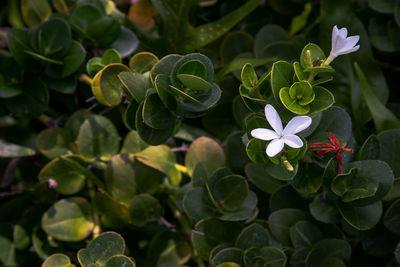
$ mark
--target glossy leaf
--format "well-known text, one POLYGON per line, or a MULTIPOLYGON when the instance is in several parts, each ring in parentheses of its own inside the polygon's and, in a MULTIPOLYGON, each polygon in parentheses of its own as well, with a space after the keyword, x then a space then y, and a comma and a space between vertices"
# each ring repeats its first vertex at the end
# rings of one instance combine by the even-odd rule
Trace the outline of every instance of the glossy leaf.
POLYGON ((231 175, 222 178, 216 181, 212 188, 212 193, 216 202, 224 209, 232 211, 238 209, 244 202, 247 196, 248 192, 248 186, 246 180, 242 176, 236 175, 231 175))
POLYGON ((118 76, 121 72, 130 70, 124 65, 115 63, 107 66, 101 71, 97 73, 93 80, 92 85, 92 90, 93 94, 99 102, 105 105, 110 106, 116 106, 121 102, 122 98, 123 85, 120 80, 118 76))
POLYGON ((282 209, 271 213, 269 217, 269 224, 272 234, 281 242, 285 245, 291 245, 290 234, 290 228, 295 225, 298 221, 307 220, 310 218, 308 214, 302 210, 292 209, 282 209))
POLYGON ((136 226, 143 226, 148 223, 153 221, 157 221, 161 217, 162 213, 161 207, 157 199, 156 199, 150 195, 146 194, 139 194, 134 197, 130 203, 129 211, 130 215, 131 223, 136 226))
POLYGON ((81 241, 90 235, 95 223, 91 220, 91 208, 87 200, 81 197, 72 197, 60 200, 51 206, 43 215, 41 225, 44 231, 49 235, 61 241, 72 242, 81 241))
POLYGON ((56 126, 55 128, 50 128, 46 129, 39 133, 36 140, 36 144, 40 152, 50 159, 52 159, 62 155, 68 153, 68 140, 65 130, 56 126))
POLYGON ((43 168, 39 173, 38 177, 40 181, 45 181, 49 179, 53 179, 57 184, 56 191, 61 194, 67 195, 74 194, 78 192, 83 188, 85 184, 86 178, 85 174, 81 172, 81 170, 77 168, 73 165, 68 164, 63 160, 59 158, 56 158, 43 167, 43 168))
POLYGON ((339 210, 343 217, 350 225, 359 230, 366 230, 370 229, 376 225, 379 221, 381 217, 382 213, 382 201, 378 201, 371 204, 364 206, 359 207, 344 203, 338 206, 339 210))
POLYGON ((191 144, 186 154, 185 159, 185 164, 188 169, 189 174, 192 175, 194 169, 198 163, 205 162, 207 165, 210 174, 215 170, 225 165, 225 157, 224 152, 218 143, 216 143, 213 139, 206 137, 200 137, 191 144))
POLYGON ((42 267, 72 267, 76 265, 71 264, 70 258, 66 255, 65 254, 57 253, 58 254, 53 254, 46 258, 47 259, 43 262, 42 267))
POLYGON ((2 140, 0 140, 0 157, 3 158, 21 157, 24 156, 30 156, 35 154, 35 152, 33 149, 26 147, 17 145, 17 144, 8 143, 2 140))
POLYGON ((95 115, 85 120, 80 128, 78 137, 77 138, 77 144, 79 153, 83 156, 89 161, 92 161, 98 158, 105 160, 108 160, 118 152, 119 146, 118 133, 113 124, 106 118, 98 115, 95 115))

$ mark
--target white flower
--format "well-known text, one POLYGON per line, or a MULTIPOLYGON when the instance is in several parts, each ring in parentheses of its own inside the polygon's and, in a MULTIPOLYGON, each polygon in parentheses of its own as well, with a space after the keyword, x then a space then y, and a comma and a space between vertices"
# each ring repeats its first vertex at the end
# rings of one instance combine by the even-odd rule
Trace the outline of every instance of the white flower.
POLYGON ((283 148, 285 144, 293 148, 299 148, 303 146, 302 140, 298 136, 294 135, 304 130, 310 126, 312 119, 308 116, 297 116, 291 119, 288 123, 284 129, 279 115, 272 105, 268 104, 265 107, 265 114, 266 118, 273 130, 268 129, 264 128, 258 128, 251 131, 251 135, 256 138, 267 141, 272 140, 267 147, 266 152, 269 157, 272 157, 278 154, 283 148))
POLYGON ((337 56, 350 53, 357 51, 360 47, 360 45, 356 45, 360 38, 359 35, 351 36, 347 37, 348 32, 346 27, 339 29, 338 29, 336 25, 333 28, 332 32, 331 49, 329 57, 328 57, 324 63, 324 65, 327 65, 334 60, 337 56))

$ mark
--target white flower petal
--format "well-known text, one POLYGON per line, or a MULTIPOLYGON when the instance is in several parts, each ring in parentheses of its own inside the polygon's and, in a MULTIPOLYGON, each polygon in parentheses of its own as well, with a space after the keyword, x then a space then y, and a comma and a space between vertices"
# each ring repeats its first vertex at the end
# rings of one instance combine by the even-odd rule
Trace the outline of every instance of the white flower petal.
POLYGON ((271 126, 275 131, 279 136, 282 132, 283 126, 279 115, 273 106, 269 104, 268 103, 265 107, 265 115, 267 120, 271 126))
POLYGON ((267 147, 266 152, 269 157, 273 157, 279 153, 283 148, 284 147, 284 143, 282 139, 274 139, 269 143, 267 147))
POLYGON ((339 34, 339 31, 336 25, 333 28, 332 32, 332 36, 331 43, 332 50, 335 50, 336 44, 337 39, 339 34))
POLYGON ((348 33, 347 28, 343 27, 344 28, 339 29, 339 36, 344 39, 346 39, 348 33))
POLYGON ((348 50, 354 47, 358 42, 360 38, 360 36, 358 35, 354 35, 356 36, 351 36, 347 38, 346 39, 346 44, 344 48, 344 49, 348 50))
POLYGON ((289 121, 282 133, 283 136, 294 134, 298 133, 304 130, 309 127, 312 122, 312 121, 311 117, 307 116, 296 116, 289 121))
POLYGON ((303 144, 302 139, 295 135, 285 135, 283 138, 284 143, 293 148, 299 148, 303 146, 303 144))
POLYGON ((347 50, 346 54, 351 53, 357 51, 360 47, 360 45, 358 45, 354 47, 348 50, 347 50))
POLYGON ((251 135, 255 138, 268 141, 279 137, 276 132, 273 131, 269 129, 262 128, 258 128, 251 131, 251 135))

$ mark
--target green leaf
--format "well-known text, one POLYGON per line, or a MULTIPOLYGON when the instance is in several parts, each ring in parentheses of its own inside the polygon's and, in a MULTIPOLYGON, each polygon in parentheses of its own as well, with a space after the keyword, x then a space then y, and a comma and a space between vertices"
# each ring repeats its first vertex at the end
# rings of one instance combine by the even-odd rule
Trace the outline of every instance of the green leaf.
POLYGON ((72 37, 71 30, 69 26, 65 20, 60 18, 53 18, 42 24, 36 28, 32 28, 29 33, 31 37, 31 45, 37 53, 45 57, 57 59, 66 56, 71 47, 72 43, 72 37))
POLYGON ((287 208, 306 209, 307 205, 307 202, 301 197, 299 195, 293 187, 289 185, 283 185, 271 194, 269 201, 269 203, 270 211, 274 211, 282 209, 287 208))
POLYGON ((241 80, 243 85, 246 89, 250 90, 257 85, 258 79, 257 75, 253 67, 250 63, 248 63, 243 66, 241 74, 241 80))
POLYGON ((162 209, 157 199, 156 199, 150 195, 146 194, 139 194, 132 199, 130 203, 129 211, 131 223, 136 226, 143 226, 150 222, 157 221, 162 215, 162 209))
POLYGON ((172 135, 175 125, 173 124, 169 124, 169 128, 162 130, 156 129, 151 127, 144 123, 142 113, 143 115, 143 102, 142 102, 137 109, 136 114, 136 118, 135 122, 136 126, 136 129, 141 139, 147 143, 151 145, 158 145, 163 143, 172 135))
POLYGON ((400 120, 388 109, 384 105, 375 94, 372 88, 360 66, 356 63, 354 63, 354 67, 357 74, 358 79, 361 85, 362 91, 363 96, 365 100, 369 110, 371 112, 375 126, 379 132, 390 129, 396 129, 400 128, 400 120))
POLYGON ((21 94, 22 92, 22 88, 17 84, 3 78, 3 75, 0 74, 0 98, 11 98, 21 94))
POLYGON ((145 98, 147 89, 149 88, 148 80, 144 75, 134 72, 129 71, 120 72, 118 76, 124 86, 127 96, 135 100, 139 103, 143 101, 145 98))
POLYGON ((83 5, 78 5, 72 10, 70 15, 68 19, 69 19, 69 22, 74 29, 81 33, 86 35, 87 37, 87 30, 90 24, 95 21, 99 20, 102 16, 103 15, 101 10, 94 5, 90 4, 81 4, 83 5))
POLYGON ((273 235, 281 242, 285 245, 289 246, 291 245, 290 234, 290 228, 295 225, 299 221, 306 220, 310 219, 309 215, 305 211, 294 209, 282 209, 271 213, 268 219, 269 221, 269 226, 273 235))
MULTIPOLYGON (((378 139, 376 135, 370 135, 365 141, 362 146, 359 150, 357 154, 357 159, 360 160, 372 160, 379 159, 380 151, 380 144, 378 139)), ((393 169, 391 165, 392 171, 393 169)))
POLYGON ((219 144, 211 138, 205 137, 200 137, 193 142, 190 146, 186 154, 185 159, 185 166, 187 167, 189 175, 191 176, 195 167, 199 163, 205 162, 207 165, 210 174, 215 170, 221 167, 225 167, 225 155, 223 150, 219 144))
POLYGON ((37 65, 37 61, 26 53, 24 51, 32 51, 29 42, 29 37, 27 31, 20 29, 15 28, 11 28, 7 33, 7 41, 8 47, 12 55, 15 60, 21 67, 28 66, 32 66, 32 67, 37 65))
POLYGON ((107 66, 101 71, 97 73, 93 80, 92 85, 92 90, 93 94, 99 102, 105 105, 110 106, 115 106, 119 104, 122 99, 123 85, 120 80, 118 75, 122 72, 129 71, 128 67, 121 64, 115 63, 107 66))
POLYGON ((254 192, 250 191, 249 192, 245 201, 242 206, 238 209, 237 210, 228 212, 229 211, 224 211, 222 216, 218 217, 222 220, 229 221, 240 221, 251 220, 256 217, 259 211, 257 208, 257 204, 258 200, 256 195, 254 192))
POLYGON ((37 137, 36 142, 37 147, 39 151, 47 157, 53 159, 57 157, 68 153, 68 140, 67 133, 64 129, 57 127, 52 128, 48 128, 40 132, 37 137))
POLYGON ((0 236, 0 263, 1 261, 4 265, 15 266, 16 266, 16 254, 15 245, 8 239, 2 236, 0 236))
POLYGON ((124 227, 128 224, 130 220, 129 215, 129 209, 127 204, 119 201, 113 198, 107 193, 103 190, 96 193, 93 199, 93 205, 97 212, 101 213, 104 217, 102 222, 104 222, 107 227, 114 227, 114 229, 118 229, 124 227))
POLYGON ((137 132, 132 130, 126 135, 120 152, 123 153, 136 153, 141 151, 148 147, 148 145, 142 140, 140 138, 137 132))
POLYGON ((261 248, 255 247, 248 249, 244 252, 244 261, 246 264, 246 266, 265 266, 278 267, 282 267, 286 266, 287 258, 284 252, 279 248, 270 246, 272 247, 263 247, 261 248))
POLYGON ((293 162, 290 162, 294 169, 295 170, 291 171, 287 170, 285 166, 282 164, 277 165, 274 163, 270 161, 269 163, 268 161, 266 168, 265 168, 268 174, 272 177, 279 180, 290 180, 296 175, 298 168, 298 163, 297 161, 293 162))
POLYGON ((385 227, 390 230, 389 231, 398 235, 400 234, 399 227, 400 223, 400 198, 392 203, 385 213, 383 220, 385 227))
POLYGON ((254 50, 254 52, 257 58, 259 58, 263 56, 264 48, 269 45, 276 42, 285 41, 289 41, 290 37, 288 33, 280 26, 279 25, 267 24, 260 29, 255 39, 254 50))
POLYGON ((328 90, 322 87, 318 86, 314 86, 315 99, 310 104, 310 114, 320 112, 327 109, 333 105, 335 101, 335 99, 332 93, 328 90))
POLYGON ((269 231, 265 228, 263 228, 260 224, 254 223, 253 223, 242 230, 238 237, 236 241, 236 247, 237 247, 244 250, 251 247, 263 247, 269 245, 269 242, 271 238, 270 235, 269 231))
POLYGON ((131 200, 136 194, 136 177, 137 175, 135 171, 134 159, 133 155, 129 154, 119 154, 112 157, 110 161, 107 164, 107 166, 104 172, 104 177, 105 181, 108 191, 115 199, 128 205, 131 200))
POLYGON ((248 192, 248 185, 246 181, 242 176, 236 175, 230 175, 220 179, 213 185, 212 189, 212 193, 215 200, 219 206, 226 210, 230 211, 237 210, 244 202, 247 196, 248 192))
POLYGON ((129 62, 129 67, 135 72, 141 73, 142 74, 151 71, 152 67, 159 62, 159 60, 157 56, 149 52, 139 52, 132 57, 129 62))
POLYGON ((238 55, 242 55, 248 52, 252 52, 254 45, 254 39, 252 35, 246 32, 241 30, 232 31, 226 35, 222 42, 220 47, 219 52, 221 59, 223 65, 228 64, 236 58, 237 60, 238 55))
MULTIPOLYGON (((352 132, 352 121, 349 115, 344 109, 339 107, 334 106, 322 112, 322 117, 318 126, 314 133, 325 132, 332 132, 335 136, 344 138, 342 139, 347 142, 350 140, 352 132)), ((318 141, 318 140, 313 139, 317 136, 314 134, 311 137, 310 143, 318 141)))
POLYGON ((183 199, 183 208, 186 214, 190 217, 196 220, 200 220, 207 217, 216 216, 217 214, 216 209, 210 200, 206 191, 205 187, 195 187, 188 191, 185 195, 183 199))
POLYGON ((81 256, 85 254, 91 256, 92 263, 100 264, 101 265, 106 264, 109 259, 114 256, 119 255, 124 253, 125 249, 125 242, 121 235, 114 232, 105 232, 89 242, 86 249, 83 249, 78 252, 78 257, 81 262, 81 256))
POLYGON ((183 74, 196 76, 204 80, 208 79, 207 78, 207 70, 204 64, 199 60, 189 60, 180 65, 176 73, 177 75, 181 75, 183 74))
MULTIPOLYGON (((260 0, 250 0, 243 4, 243 5, 214 22, 198 26, 192 30, 184 21, 181 27, 185 27, 185 30, 182 36, 185 39, 178 41, 174 39, 175 43, 180 43, 182 40, 182 51, 192 51, 199 48, 204 46, 216 40, 220 37, 226 33, 255 9, 259 4, 260 0)), ((154 4, 160 12, 160 9, 165 8, 159 5, 158 0, 154 4)), ((173 23, 171 27, 178 25, 176 21, 174 22, 170 21, 169 23, 173 23)), ((161 16, 166 13, 168 12, 161 12, 161 16)), ((177 37, 175 34, 170 37, 177 37)), ((168 20, 163 22, 168 23, 168 20)), ((186 2, 183 1, 181 5, 186 2)), ((182 10, 180 9, 174 9, 177 10, 182 10)), ((177 17, 180 18, 179 14, 177 17)), ((185 18, 188 19, 189 17, 185 18)))
POLYGON ((129 258, 127 256, 121 255, 115 255, 111 257, 110 257, 108 261, 106 262, 105 267, 118 267, 122 266, 127 267, 136 267, 135 263, 129 258))
POLYGON ((171 73, 175 65, 183 56, 179 55, 171 54, 173 55, 168 55, 164 57, 153 66, 151 70, 151 79, 154 81, 157 75, 161 74, 169 76, 171 73))
POLYGON ((65 94, 73 94, 75 90, 77 87, 77 77, 72 75, 70 76, 65 78, 59 79, 53 79, 49 77, 45 76, 43 80, 49 88, 58 92, 65 94))
POLYGON ((211 263, 215 266, 217 266, 226 262, 234 262, 240 264, 242 261, 243 253, 241 249, 235 248, 225 248, 220 251, 211 259, 211 263))
POLYGON ((66 195, 74 194, 80 191, 84 187, 86 178, 85 174, 81 172, 80 168, 73 168, 76 166, 67 163, 67 162, 59 158, 56 158, 43 167, 38 175, 39 181, 45 181, 49 179, 54 179, 57 183, 56 191, 61 194, 66 195))
POLYGON ((290 93, 290 89, 287 87, 283 87, 279 92, 279 97, 282 103, 287 109, 296 114, 305 115, 303 114, 308 114, 310 110, 310 106, 308 105, 300 105, 297 101, 296 99, 291 98, 290 93))
POLYGON ((343 217, 350 225, 359 230, 368 230, 374 227, 379 221, 381 217, 382 213, 382 201, 378 201, 371 204, 364 206, 359 207, 348 204, 343 203, 338 206, 339 210, 343 217))
POLYGON ((116 30, 116 32, 120 32, 118 36, 113 41, 110 47, 118 51, 118 52, 122 58, 125 58, 129 56, 138 48, 139 44, 139 40, 135 34, 135 33, 126 27, 122 25, 120 25, 120 30, 116 27, 118 27, 118 23, 114 23, 113 27, 114 26, 116 30))
POLYGON ((232 72, 238 71, 242 69, 243 68, 245 64, 249 63, 250 64, 254 66, 252 67, 257 67, 265 65, 275 60, 276 59, 271 57, 267 58, 243 58, 237 57, 230 61, 223 67, 217 72, 214 78, 215 82, 219 83, 224 77, 226 75, 232 72))
POLYGON ((312 247, 315 243, 323 238, 323 235, 320 229, 314 224, 307 221, 298 221, 290 230, 290 236, 292 243, 296 249, 297 248, 308 247, 312 247))
POLYGON ((6 103, 8 110, 12 112, 15 116, 20 117, 34 118, 42 114, 47 108, 49 100, 49 93, 47 88, 45 84, 37 79, 33 81, 27 81, 20 85, 24 88, 24 92, 18 96, 8 99, 6 103))
POLYGON ((378 188, 379 184, 377 179, 374 175, 368 176, 362 176, 358 175, 357 169, 350 169, 349 172, 336 176, 332 182, 331 187, 332 191, 339 196, 341 196, 343 202, 350 202, 354 200, 365 198, 373 196, 376 192, 378 188))
POLYGON ((227 222, 223 221, 213 218, 207 218, 200 221, 196 224, 195 229, 204 234, 208 243, 216 245, 216 244, 227 243, 232 243, 237 237, 242 229, 241 223, 233 222, 227 222))
POLYGON ((323 266, 345 266, 349 259, 351 255, 351 248, 349 244, 345 241, 340 239, 328 238, 329 239, 324 239, 315 244, 313 248, 308 255, 306 259, 306 266, 310 267, 323 266))
POLYGON ((280 181, 271 177, 266 171, 266 166, 253 163, 250 163, 246 165, 245 170, 246 176, 250 179, 253 184, 261 190, 269 194, 271 194, 284 184, 280 181))
POLYGON ((25 224, 23 220, 22 222, 19 222, 19 224, 14 225, 13 230, 13 239, 15 246, 18 250, 24 250, 28 248, 31 243, 31 240, 28 232, 30 229, 23 224, 25 224))
POLYGON ((72 267, 76 265, 71 264, 70 258, 67 255, 59 253, 55 253, 57 254, 53 254, 46 258, 47 259, 43 262, 42 267, 72 267))
POLYGON ((294 71, 293 66, 289 63, 285 61, 278 61, 273 64, 271 72, 271 86, 274 98, 275 98, 278 102, 280 98, 279 95, 280 90, 285 87, 290 87, 292 84, 293 75, 295 74, 294 71))
POLYGON ((35 1, 27 0, 23 0, 19 3, 21 3, 21 11, 22 17, 25 23, 30 27, 39 25, 41 23, 46 21, 52 14, 51 6, 50 5, 48 1, 44 0, 35 1))
POLYGON ((135 154, 136 159, 146 165, 162 172, 169 178, 170 183, 174 186, 178 186, 181 182, 182 176, 180 172, 176 167, 176 160, 174 152, 166 145, 161 145, 159 146, 151 146, 135 154))
MULTIPOLYGON (((130 102, 124 111, 122 118, 124 123, 127 128, 131 130, 135 130, 136 128, 136 115, 138 107, 139 107, 136 101, 132 100, 132 102, 130 102)), ((139 138, 140 140, 140 137, 139 138)))
POLYGON ((368 0, 368 3, 369 7, 378 12, 386 14, 392 14, 396 2, 395 2, 388 0, 368 0))
POLYGON ((149 92, 146 97, 143 104, 143 112, 142 114, 143 118, 143 122, 148 126, 155 129, 160 130, 165 130, 173 127, 175 123, 175 116, 165 107, 157 93, 156 94, 155 90, 151 93, 149 92))
POLYGON ((35 152, 33 149, 26 147, 17 145, 17 144, 8 143, 0 139, 0 158, 10 158, 17 157, 30 156, 35 154, 35 152))
POLYGON ((77 145, 79 153, 83 156, 89 161, 93 161, 97 158, 104 160, 109 160, 113 156, 118 153, 119 147, 119 138, 118 133, 113 124, 106 118, 98 115, 94 115, 85 120, 81 126, 79 132, 77 139, 77 145))
POLYGON ((193 75, 187 74, 178 74, 177 77, 178 79, 185 87, 196 90, 208 90, 212 88, 212 85, 208 82, 203 79, 193 75))
POLYGON ((340 221, 340 214, 336 206, 329 202, 325 200, 322 194, 318 194, 309 205, 309 209, 312 216, 318 221, 328 224, 338 224, 340 221))
POLYGON ((255 163, 260 164, 265 164, 269 162, 269 158, 266 153, 266 142, 262 140, 254 138, 248 142, 248 143, 246 147, 247 156, 255 163))
POLYGON ((323 51, 318 45, 312 43, 308 43, 303 49, 300 56, 300 63, 302 68, 304 69, 312 67, 316 67, 316 62, 318 67, 319 66, 321 61, 325 60, 327 58, 326 57, 323 51))
POLYGON ((389 165, 393 172, 395 177, 398 178, 400 177, 400 164, 398 164, 400 157, 400 153, 392 153, 395 151, 399 151, 400 145, 400 130, 389 130, 381 133, 377 136, 379 143, 379 159, 385 161, 389 165))
MULTIPOLYGON (((365 205, 370 204, 382 199, 389 191, 393 184, 394 176, 393 178, 393 173, 389 166, 385 162, 378 160, 366 160, 364 161, 358 161, 350 163, 345 166, 343 170, 344 173, 348 172, 352 169, 354 169, 354 176, 352 175, 347 179, 351 179, 347 182, 352 184, 352 180, 356 180, 354 185, 351 186, 351 187, 355 186, 357 189, 357 184, 363 184, 367 183, 375 184, 375 180, 378 184, 378 187, 374 194, 371 196, 356 200, 351 204, 358 205, 365 205)), ((350 194, 348 201, 357 196, 358 190, 355 190, 353 198, 350 194)), ((334 184, 337 177, 333 181, 331 188, 333 189, 334 184)), ((336 176, 341 178, 341 175, 336 176)))
POLYGON ((290 182, 293 187, 299 192, 306 194, 312 194, 317 192, 320 188, 322 184, 323 178, 323 173, 324 169, 316 165, 317 164, 299 162, 299 166, 297 174, 292 179, 290 182))
POLYGON ((87 200, 81 197, 73 197, 60 200, 51 206, 43 215, 41 225, 44 231, 49 235, 61 241, 72 242, 81 241, 90 235, 94 227, 94 224, 91 218, 91 208, 87 200))
POLYGON ((85 109, 81 109, 74 112, 67 120, 65 124, 65 129, 67 132, 69 136, 71 141, 75 141, 78 136, 80 128, 83 122, 88 118, 93 115, 93 113, 85 109))

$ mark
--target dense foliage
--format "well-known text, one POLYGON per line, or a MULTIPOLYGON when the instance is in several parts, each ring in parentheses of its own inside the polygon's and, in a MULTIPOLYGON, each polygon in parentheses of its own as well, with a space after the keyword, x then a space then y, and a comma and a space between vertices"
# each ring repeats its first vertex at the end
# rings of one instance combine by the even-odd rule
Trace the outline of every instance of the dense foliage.
POLYGON ((400 96, 397 89, 398 63, 400 56, 400 1, 382 0, 132 0, 8 0, 1 4, 0 21, 0 264, 7 266, 65 267, 70 266, 218 266, 222 267, 251 266, 296 266, 400 266, 400 96))

